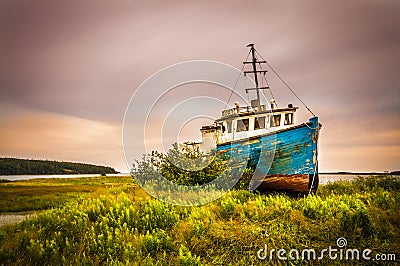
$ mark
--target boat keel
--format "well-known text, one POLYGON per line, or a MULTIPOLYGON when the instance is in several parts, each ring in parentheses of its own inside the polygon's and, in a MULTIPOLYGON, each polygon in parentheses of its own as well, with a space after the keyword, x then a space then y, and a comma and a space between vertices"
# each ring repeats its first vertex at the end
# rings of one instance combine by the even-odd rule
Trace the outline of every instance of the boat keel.
POLYGON ((313 192, 317 191, 319 181, 318 174, 315 175, 311 174, 274 174, 272 175, 266 175, 262 183, 258 186, 256 190, 261 192, 274 191, 282 191, 298 193, 306 193, 310 191, 313 192))

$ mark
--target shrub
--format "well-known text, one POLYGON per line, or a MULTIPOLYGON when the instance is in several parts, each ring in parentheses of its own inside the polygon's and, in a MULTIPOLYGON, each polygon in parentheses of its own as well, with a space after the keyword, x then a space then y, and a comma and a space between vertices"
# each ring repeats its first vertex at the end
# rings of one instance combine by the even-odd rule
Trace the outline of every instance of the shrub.
POLYGON ((214 157, 212 160, 206 159, 205 155, 197 149, 186 149, 182 151, 177 146, 176 142, 171 149, 165 154, 154 151, 151 154, 143 156, 141 160, 137 160, 133 166, 131 173, 133 177, 141 182, 145 182, 150 177, 154 177, 157 175, 161 175, 165 178, 177 184, 190 186, 206 184, 221 176, 227 168, 227 163, 224 161, 214 157), (199 165, 207 167, 202 168, 199 165))
POLYGON ((201 265, 201 262, 200 257, 196 256, 197 255, 192 255, 190 251, 182 244, 180 248, 179 249, 179 255, 178 260, 180 265, 185 266, 192 266, 201 265))
POLYGON ((152 232, 147 232, 141 239, 141 249, 144 254, 149 254, 151 255, 162 251, 169 252, 172 248, 172 243, 171 239, 165 231, 161 229, 157 229, 152 232))
POLYGON ((231 217, 235 210, 236 205, 239 203, 235 198, 231 197, 225 197, 220 200, 221 210, 221 214, 223 218, 227 219, 231 217))

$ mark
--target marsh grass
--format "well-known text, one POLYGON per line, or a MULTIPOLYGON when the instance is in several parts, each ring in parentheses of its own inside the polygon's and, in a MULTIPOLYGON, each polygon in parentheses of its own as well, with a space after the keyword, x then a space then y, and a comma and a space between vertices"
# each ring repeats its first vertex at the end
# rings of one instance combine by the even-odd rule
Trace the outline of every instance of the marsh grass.
MULTIPOLYGON (((400 250, 398 243, 400 235, 399 179, 383 176, 366 179, 358 179, 354 182, 335 182, 321 187, 316 194, 308 196, 296 196, 281 194, 262 194, 241 190, 232 190, 218 200, 206 205, 194 207, 173 206, 149 197, 144 191, 123 181, 97 180, 73 180, 74 186, 85 187, 84 182, 93 182, 89 187, 99 186, 94 192, 83 194, 58 207, 42 212, 33 218, 14 225, 0 228, 0 262, 5 265, 29 264, 40 265, 80 264, 91 265, 107 264, 114 265, 247 265, 284 264, 277 259, 260 261, 255 253, 266 244, 271 248, 299 249, 312 248, 319 250, 336 245, 337 238, 343 237, 347 238, 349 248, 368 248, 381 253, 393 253, 399 256, 400 250)), ((289 264, 296 265, 316 264, 329 265, 333 264, 340 265, 343 261, 322 260, 318 261, 285 261, 289 264)), ((65 186, 64 182, 58 181, 60 186, 65 186)))
POLYGON ((77 199, 84 195, 103 189, 128 191, 135 187, 131 177, 94 177, 90 178, 72 178, 36 179, 17 181, 6 181, 0 182, 0 212, 14 212, 23 211, 42 210, 61 206, 69 201, 77 199))

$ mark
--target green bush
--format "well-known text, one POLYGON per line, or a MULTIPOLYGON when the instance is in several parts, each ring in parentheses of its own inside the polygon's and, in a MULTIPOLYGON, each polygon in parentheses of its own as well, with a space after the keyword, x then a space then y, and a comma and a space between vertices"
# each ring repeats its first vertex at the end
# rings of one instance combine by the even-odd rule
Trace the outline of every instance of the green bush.
POLYGON ((151 255, 163 251, 168 252, 172 250, 172 241, 171 239, 164 230, 160 229, 157 229, 151 232, 147 232, 141 239, 142 244, 141 245, 141 249, 144 254, 148 254, 151 255))
POLYGON ((179 258, 178 256, 179 265, 186 266, 192 266, 201 265, 200 257, 196 256, 197 255, 192 255, 190 251, 183 245, 181 245, 181 247, 179 249, 179 258))
POLYGON ((131 171, 132 176, 136 179, 143 181, 149 178, 157 175, 161 175, 165 178, 179 185, 202 185, 208 183, 224 174, 227 169, 227 163, 224 161, 217 158, 209 159, 201 152, 197 149, 190 149, 180 150, 176 142, 166 155, 155 151, 148 155, 144 155, 142 159, 136 161, 131 171), (205 166, 204 169, 198 166, 205 166))

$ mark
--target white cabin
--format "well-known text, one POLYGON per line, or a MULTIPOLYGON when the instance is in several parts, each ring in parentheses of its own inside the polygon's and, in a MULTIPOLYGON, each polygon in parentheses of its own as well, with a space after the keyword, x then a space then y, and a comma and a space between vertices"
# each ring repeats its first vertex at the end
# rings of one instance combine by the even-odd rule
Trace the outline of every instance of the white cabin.
POLYGON ((214 124, 209 126, 204 126, 201 128, 202 138, 202 143, 192 143, 192 145, 199 146, 201 150, 205 151, 218 145, 237 140, 244 139, 272 132, 291 127, 295 124, 295 113, 298 107, 294 107, 290 104, 285 108, 275 108, 273 100, 271 103, 271 109, 267 110, 266 105, 259 105, 254 107, 248 106, 244 107, 240 107, 238 103, 235 103, 236 107, 222 111, 222 117, 216 120, 214 124))

